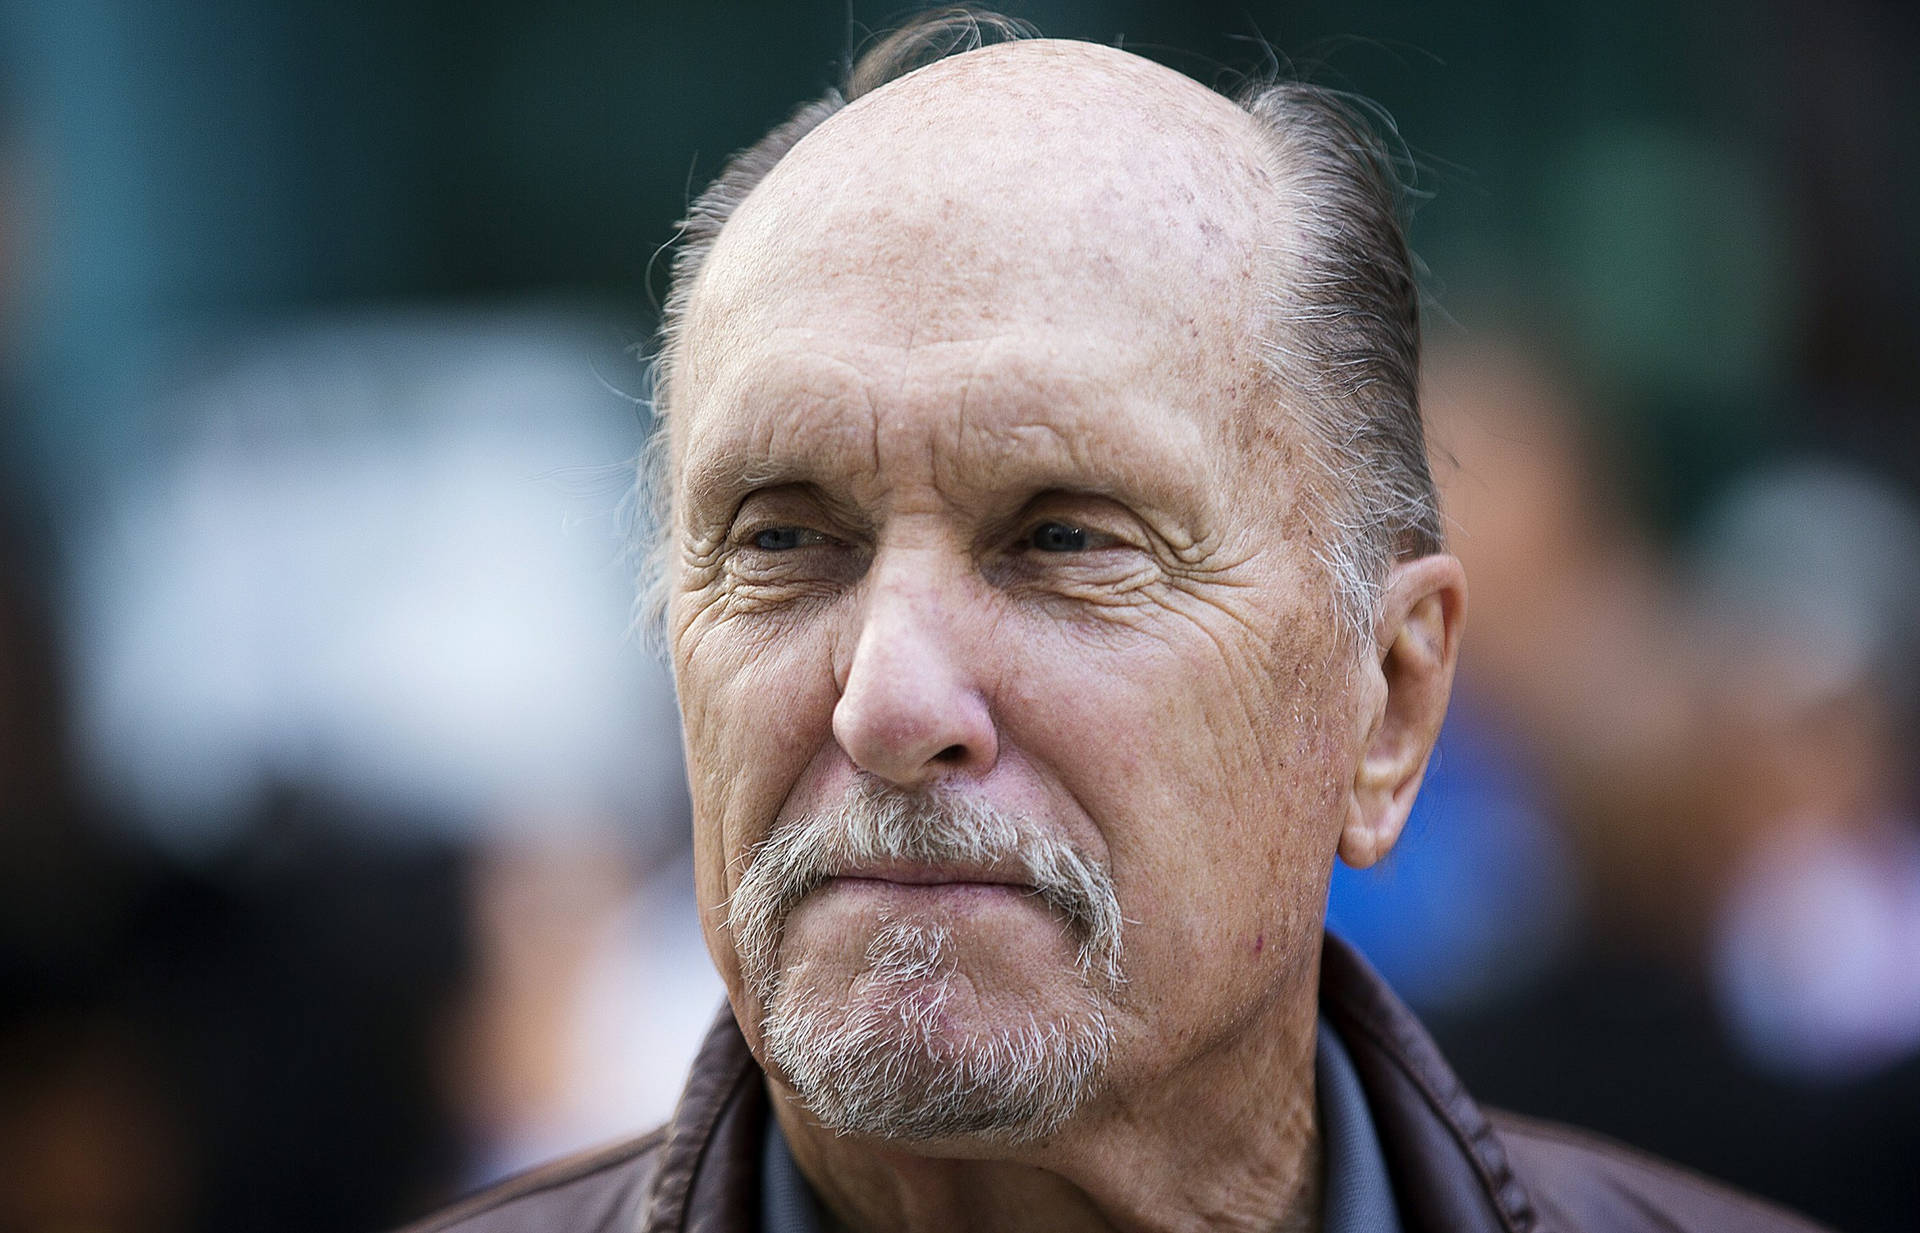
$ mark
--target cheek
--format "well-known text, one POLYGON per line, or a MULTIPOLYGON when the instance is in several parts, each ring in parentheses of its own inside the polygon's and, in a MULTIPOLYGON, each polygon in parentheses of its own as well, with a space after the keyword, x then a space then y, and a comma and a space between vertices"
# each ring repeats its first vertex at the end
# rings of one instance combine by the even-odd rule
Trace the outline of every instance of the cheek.
POLYGON ((763 839, 802 774, 830 739, 835 692, 826 640, 792 637, 773 642, 751 638, 749 630, 723 625, 682 640, 675 654, 693 818, 695 878, 709 949, 731 984, 736 969, 722 925, 726 903, 744 870, 746 852, 763 839))
POLYGON ((1129 925, 1127 948, 1136 994, 1147 997, 1157 975, 1184 986, 1198 958, 1235 945, 1271 960, 1316 938, 1322 896, 1341 819, 1344 693, 1335 650, 1320 621, 1203 621, 1192 613, 1166 611, 1118 639, 1072 646, 1038 628, 1023 631, 1022 645, 1053 652, 1020 654, 1009 681, 1007 716, 1019 747, 1058 781, 1104 835, 1129 925), (1250 632, 1261 627, 1301 631, 1261 645, 1250 632))

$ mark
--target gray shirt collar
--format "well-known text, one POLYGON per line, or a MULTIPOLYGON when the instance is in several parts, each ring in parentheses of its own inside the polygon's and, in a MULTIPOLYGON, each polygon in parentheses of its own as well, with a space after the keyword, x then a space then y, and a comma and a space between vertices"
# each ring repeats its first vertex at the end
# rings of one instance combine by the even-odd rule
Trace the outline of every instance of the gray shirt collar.
POLYGON ((769 1109, 762 1153, 761 1230, 765 1233, 824 1233, 829 1223, 817 1197, 797 1166, 776 1117, 769 1109))
MULTIPOLYGON (((1336 1033, 1322 1020, 1317 1028, 1316 1081, 1326 1175, 1323 1191, 1323 1233, 1400 1233, 1401 1227, 1386 1165, 1361 1085, 1348 1053, 1336 1033)), ((794 1160, 776 1118, 769 1116, 763 1145, 761 1223, 764 1233, 824 1233, 829 1224, 818 1200, 794 1160)))
POLYGON ((1323 1019, 1319 1021, 1316 1063, 1316 1081, 1325 1167, 1323 1198, 1323 1233, 1400 1233, 1401 1226, 1385 1161, 1363 1089, 1348 1052, 1336 1032, 1323 1019))

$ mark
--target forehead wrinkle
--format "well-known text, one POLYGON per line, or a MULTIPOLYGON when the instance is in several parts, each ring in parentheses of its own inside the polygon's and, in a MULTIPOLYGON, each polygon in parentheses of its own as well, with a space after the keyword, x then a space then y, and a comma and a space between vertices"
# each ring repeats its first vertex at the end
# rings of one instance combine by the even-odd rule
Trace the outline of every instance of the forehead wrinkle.
POLYGON ((875 388, 874 371, 889 368, 874 357, 904 359, 907 348, 864 347, 856 361, 805 349, 737 354, 729 361, 736 371, 697 413, 706 426, 686 460, 688 487, 699 500, 783 482, 811 482, 886 506, 887 498, 923 485, 945 497, 974 501, 1014 495, 1023 500, 1048 487, 1090 492, 1201 517, 1204 494, 1219 485, 1223 451, 1213 424, 1167 402, 1145 375, 1111 363, 1106 352, 1082 349, 1072 337, 1027 336, 916 346, 920 364, 875 388))
POLYGON ((859 368, 817 351, 801 350, 769 355, 736 355, 737 365, 680 424, 681 486, 689 509, 703 509, 718 502, 731 502, 750 489, 784 483, 813 482, 836 471, 845 472, 850 459, 864 456, 867 471, 877 470, 877 408, 859 368), (702 431, 690 431, 697 420, 702 431))
POLYGON ((934 484, 952 493, 1015 494, 1024 497, 1049 489, 1094 492, 1134 505, 1144 501, 1164 509, 1180 508, 1195 515, 1194 498, 1211 490, 1213 450, 1200 426, 1188 417, 1122 386, 1063 394, 1056 381, 1025 382, 1014 392, 992 388, 970 391, 967 411, 944 420, 931 435, 934 484), (1116 433, 1116 420, 1131 420, 1146 430, 1116 433))

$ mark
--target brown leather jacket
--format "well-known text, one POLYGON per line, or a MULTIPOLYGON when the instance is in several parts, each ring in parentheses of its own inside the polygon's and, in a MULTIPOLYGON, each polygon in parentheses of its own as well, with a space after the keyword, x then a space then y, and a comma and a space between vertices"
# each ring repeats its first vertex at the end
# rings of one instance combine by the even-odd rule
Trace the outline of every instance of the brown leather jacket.
MULTIPOLYGON (((1320 1010, 1345 1042, 1368 1100, 1407 1233, 1811 1233, 1816 1225, 1643 1154, 1570 1129, 1480 1109, 1464 1090, 1418 1022, 1349 946, 1329 936, 1322 962, 1320 1010)), ((546 1167, 502 1184, 406 1231, 412 1233, 755 1233, 758 1225, 762 1136, 768 1111, 762 1076, 730 1015, 723 1013, 705 1042, 671 1123, 635 1140, 546 1167)))

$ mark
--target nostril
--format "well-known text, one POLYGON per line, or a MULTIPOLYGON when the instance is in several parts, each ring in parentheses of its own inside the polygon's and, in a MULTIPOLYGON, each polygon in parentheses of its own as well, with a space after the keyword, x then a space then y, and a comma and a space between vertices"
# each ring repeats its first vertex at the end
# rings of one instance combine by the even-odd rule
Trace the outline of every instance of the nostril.
POLYGON ((964 761, 966 757, 966 750, 964 746, 959 744, 952 744, 941 750, 935 757, 937 761, 950 764, 964 761))

